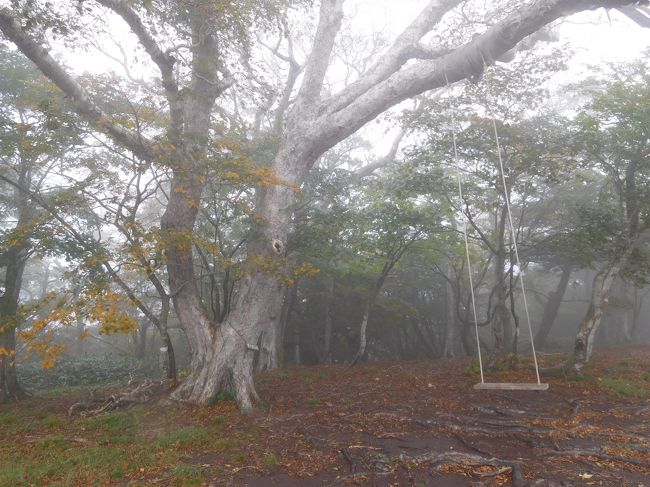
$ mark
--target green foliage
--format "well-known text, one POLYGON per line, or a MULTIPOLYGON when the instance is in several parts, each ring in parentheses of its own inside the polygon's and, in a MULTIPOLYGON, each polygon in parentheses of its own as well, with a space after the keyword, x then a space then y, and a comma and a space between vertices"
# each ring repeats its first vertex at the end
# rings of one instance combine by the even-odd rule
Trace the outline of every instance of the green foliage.
POLYGON ((140 361, 130 357, 107 354, 103 356, 89 356, 81 358, 66 357, 60 358, 52 368, 44 369, 37 363, 17 363, 17 372, 21 382, 29 390, 37 390, 88 385, 96 386, 110 382, 126 382, 132 378, 140 379, 157 376, 157 364, 144 364, 140 361))
POLYGON ((479 358, 473 358, 470 363, 470 365, 466 368, 465 373, 466 375, 471 376, 476 376, 480 375, 480 365, 478 359, 479 358))

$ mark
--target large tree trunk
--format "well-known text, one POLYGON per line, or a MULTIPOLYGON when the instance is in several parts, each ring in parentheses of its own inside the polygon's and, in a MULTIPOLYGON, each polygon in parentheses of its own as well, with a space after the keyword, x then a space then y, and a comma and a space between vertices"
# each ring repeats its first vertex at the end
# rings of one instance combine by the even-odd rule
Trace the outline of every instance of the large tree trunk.
MULTIPOLYGON (((172 395, 176 399, 205 404, 222 390, 231 391, 242 409, 250 410, 258 397, 253 382, 253 374, 256 364, 268 367, 278 364, 271 357, 277 357, 277 352, 267 347, 277 347, 277 334, 282 308, 283 286, 277 269, 282 267, 285 257, 285 249, 294 199, 294 185, 301 181, 308 167, 303 148, 295 144, 285 144, 275 159, 275 174, 285 183, 260 189, 258 197, 258 218, 261 222, 257 232, 257 239, 249 244, 249 264, 248 275, 242 279, 236 305, 224 322, 216 326, 208 317, 200 301, 194 278, 190 245, 169 245, 167 251, 170 286, 176 311, 187 335, 191 351, 191 374, 172 395)), ((184 173, 175 176, 167 209, 163 219, 163 228, 168 235, 190 235, 196 216, 196 206, 192 201, 198 201, 202 188, 198 181, 184 181, 184 173), (173 191, 182 183, 184 191, 173 191)))
POLYGON ((609 293, 613 282, 625 265, 632 249, 627 249, 618 256, 608 263, 598 272, 594 278, 591 295, 591 301, 588 309, 579 327, 574 347, 573 355, 563 367, 565 370, 574 372, 580 374, 585 365, 588 363, 592 355, 595 336, 601 321, 604 306, 607 304, 609 293))
POLYGON ((546 341, 554 323, 565 294, 573 268, 572 264, 568 264, 562 267, 562 273, 560 279, 554 292, 551 292, 545 305, 541 322, 540 327, 535 337, 535 344, 539 347, 543 347, 546 341))

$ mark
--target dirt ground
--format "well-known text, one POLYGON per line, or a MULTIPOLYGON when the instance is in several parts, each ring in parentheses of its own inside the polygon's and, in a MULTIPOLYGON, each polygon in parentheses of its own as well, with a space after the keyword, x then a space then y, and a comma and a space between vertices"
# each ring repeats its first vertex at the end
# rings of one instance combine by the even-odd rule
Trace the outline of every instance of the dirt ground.
MULTIPOLYGON (((222 400, 211 406, 165 405, 154 402, 88 418, 67 416, 68 407, 80 398, 71 396, 43 397, 0 408, 0 428, 13 439, 0 445, 0 485, 174 485, 318 487, 351 486, 615 486, 650 487, 650 346, 597 352, 583 378, 551 378, 549 391, 476 391, 472 387, 477 380, 470 359, 445 359, 415 363, 363 364, 352 369, 346 366, 290 367, 261 375, 256 384, 265 403, 252 415, 239 414, 231 400, 222 400)), ((535 375, 524 367, 519 371, 501 371, 486 375, 486 382, 532 381, 535 375)), ((543 356, 544 363, 560 360, 560 356, 543 356)))
MULTIPOLYGON (((268 402, 268 414, 250 420, 262 430, 269 449, 278 452, 279 464, 275 471, 259 473, 252 469, 242 469, 229 480, 233 486, 333 486, 337 485, 420 486, 519 485, 550 486, 592 485, 650 487, 650 400, 642 381, 650 380, 650 348, 638 348, 597 353, 586 380, 551 379, 549 391, 477 391, 472 388, 476 377, 466 373, 470 361, 453 359, 414 364, 368 364, 352 370, 344 367, 321 367, 268 374, 260 380, 259 391, 268 402), (617 390, 618 380, 613 379, 602 385, 603 377, 625 377, 640 384, 639 389, 617 390)), ((485 381, 532 381, 531 371, 490 373, 485 381)))

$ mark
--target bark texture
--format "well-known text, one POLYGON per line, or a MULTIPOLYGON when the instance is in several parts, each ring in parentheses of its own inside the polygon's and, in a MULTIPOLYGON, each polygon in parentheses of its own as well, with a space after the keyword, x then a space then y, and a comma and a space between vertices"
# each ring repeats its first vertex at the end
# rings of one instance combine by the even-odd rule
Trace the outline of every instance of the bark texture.
POLYGON ((627 249, 609 262, 601 268, 594 278, 592 288, 590 304, 585 316, 580 324, 576 338, 572 358, 564 366, 565 370, 574 372, 580 374, 592 355, 594 342, 598 328, 600 324, 604 308, 607 303, 610 290, 613 282, 627 262, 632 249, 627 249))

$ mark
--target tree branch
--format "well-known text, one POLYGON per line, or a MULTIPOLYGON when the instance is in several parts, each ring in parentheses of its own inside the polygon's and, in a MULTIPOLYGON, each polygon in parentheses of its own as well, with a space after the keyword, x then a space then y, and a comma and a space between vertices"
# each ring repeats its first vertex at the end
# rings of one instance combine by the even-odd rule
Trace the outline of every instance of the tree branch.
POLYGON ((162 79, 162 84, 166 92, 168 101, 170 105, 170 114, 173 128, 177 130, 181 129, 183 121, 182 103, 179 94, 178 84, 174 74, 173 67, 175 61, 174 57, 167 52, 162 51, 155 39, 149 34, 137 13, 135 12, 125 0, 96 0, 97 2, 113 11, 123 19, 128 25, 131 30, 137 37, 140 43, 152 60, 158 67, 160 71, 162 79))
POLYGON ((43 73, 49 79, 70 98, 77 112, 98 129, 105 133, 143 159, 150 160, 154 157, 152 143, 141 135, 126 128, 110 121, 108 116, 91 100, 86 92, 70 75, 62 66, 49 55, 48 49, 30 37, 23 29, 18 20, 4 8, 0 12, 0 30, 4 36, 16 45, 22 53, 30 59, 43 73))
POLYGON ((607 7, 613 8, 633 3, 633 0, 532 0, 473 40, 436 60, 424 60, 398 71, 401 65, 393 64, 392 69, 385 72, 383 81, 370 85, 352 85, 341 94, 322 103, 323 111, 316 123, 321 123, 325 126, 319 139, 319 150, 326 150, 345 138, 389 108, 406 99, 436 88, 481 74, 484 69, 524 38, 558 18, 581 11, 607 7))
POLYGON ((330 58, 337 34, 340 29, 343 16, 342 8, 344 0, 321 0, 319 22, 310 54, 305 66, 304 80, 298 92, 295 112, 300 114, 301 119, 310 118, 304 114, 315 114, 317 105, 325 76, 330 63, 330 58))
POLYGON ((462 0, 431 0, 415 19, 397 38, 387 53, 382 56, 366 73, 340 93, 322 102, 320 109, 325 116, 334 113, 344 108, 370 89, 386 79, 401 68, 405 62, 414 57, 422 57, 429 58, 433 51, 419 44, 420 39, 432 29, 442 18, 445 14, 459 4, 462 0), (426 56, 425 51, 429 51, 426 56))

